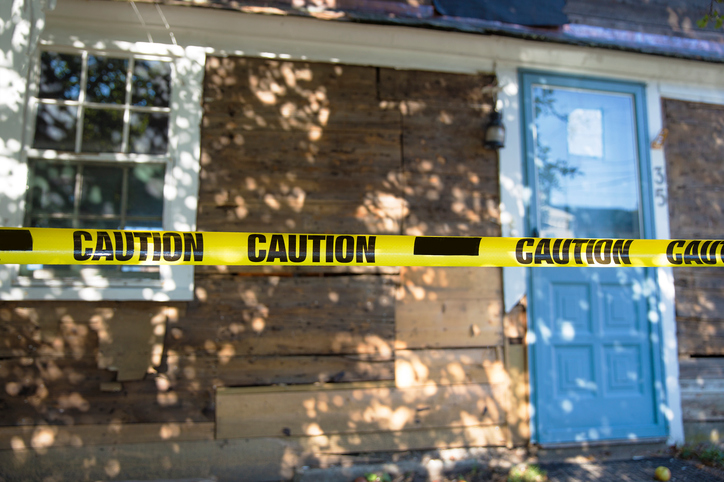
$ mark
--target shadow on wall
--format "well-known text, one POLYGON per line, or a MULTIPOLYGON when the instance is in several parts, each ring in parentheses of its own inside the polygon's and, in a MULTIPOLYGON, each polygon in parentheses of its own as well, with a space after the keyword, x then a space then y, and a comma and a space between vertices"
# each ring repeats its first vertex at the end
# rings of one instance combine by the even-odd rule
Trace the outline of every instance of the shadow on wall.
MULTIPOLYGON (((371 445, 376 450, 397 450, 420 445, 500 445, 508 404, 508 381, 503 368, 500 269, 305 268, 213 266, 196 268, 196 298, 188 304, 42 302, 1 304, 3 359, 0 363, 2 430, 16 430, 5 442, 16 452, 131 442, 174 441, 174 462, 197 441, 241 437, 279 437, 287 467, 305 453, 354 451, 371 445), (217 411, 216 391, 224 387, 251 387, 244 392, 228 420, 217 411), (319 382, 337 384, 320 390, 319 382), (121 366, 134 373, 125 378, 121 366)), ((497 158, 482 147, 482 131, 493 101, 480 90, 494 81, 493 77, 397 71, 377 68, 237 58, 209 58, 206 66, 198 222, 199 230, 215 231, 461 235, 500 236, 497 158)), ((88 465, 91 476, 133 477, 144 459, 131 463, 88 465)), ((196 473, 206 476, 220 459, 196 473)))

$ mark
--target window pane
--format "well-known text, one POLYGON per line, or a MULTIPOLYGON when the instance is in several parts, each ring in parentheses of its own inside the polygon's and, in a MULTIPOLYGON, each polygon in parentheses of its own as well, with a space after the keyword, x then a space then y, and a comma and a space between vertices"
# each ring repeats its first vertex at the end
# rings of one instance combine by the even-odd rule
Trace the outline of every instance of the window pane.
POLYGON ((88 61, 87 102, 124 104, 126 96, 126 74, 128 67, 128 59, 123 59, 103 57, 88 55, 88 61))
POLYGON ((144 164, 142 165, 137 165, 130 170, 129 175, 128 203, 127 212, 128 217, 137 216, 157 216, 161 218, 163 211, 163 191, 164 185, 165 165, 153 164, 144 164))
POLYGON ((113 215, 120 216, 122 194, 123 176, 123 169, 104 166, 85 166, 83 170, 83 179, 82 192, 79 211, 81 215, 85 214, 98 215, 113 215))
POLYGON ((110 110, 92 109, 89 108, 84 112, 82 146, 81 150, 84 152, 120 152, 122 144, 123 116, 123 110, 110 110))
POLYGON ((30 189, 32 214, 44 213, 48 214, 55 213, 72 214, 74 209, 76 176, 77 168, 71 165, 52 164, 42 161, 34 161, 30 189))
POLYGON ((134 153, 157 154, 164 154, 167 152, 168 140, 168 114, 144 113, 135 112, 131 116, 130 135, 129 139, 130 143, 130 152, 134 153))
POLYGON ((38 109, 33 147, 40 149, 52 149, 60 151, 74 151, 75 147, 77 107, 55 105, 39 104, 38 109))
POLYGON ((132 99, 132 105, 145 106, 169 107, 170 91, 171 63, 167 62, 144 60, 136 60, 134 65, 132 99))
POLYGON ((77 100, 79 96, 81 71, 82 67, 82 59, 81 55, 62 54, 54 52, 43 52, 41 56, 41 76, 39 88, 39 97, 43 98, 69 100, 77 100))
POLYGON ((534 140, 540 235, 544 237, 608 238, 635 238, 640 236, 640 212, 638 186, 638 159, 634 105, 632 95, 533 85, 533 93, 536 135, 534 140))

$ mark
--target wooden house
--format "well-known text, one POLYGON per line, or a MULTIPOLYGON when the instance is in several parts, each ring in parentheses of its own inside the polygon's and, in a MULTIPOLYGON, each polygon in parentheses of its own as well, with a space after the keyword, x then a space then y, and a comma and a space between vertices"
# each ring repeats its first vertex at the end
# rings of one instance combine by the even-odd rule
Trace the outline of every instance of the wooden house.
MULTIPOLYGON (((13 0, 0 5, 0 223, 4 226, 92 227, 213 231, 612 238, 721 239, 724 222, 724 31, 695 25, 710 9, 709 1, 561 0, 508 2, 433 0, 165 0, 160 2, 85 0, 13 0), (507 131, 504 148, 485 147, 485 131, 497 111, 507 131)), ((275 480, 291 477, 297 466, 331 462, 349 454, 434 448, 655 442, 718 441, 724 418, 724 273, 699 259, 674 269, 412 268, 185 266, 153 270, 1 265, 0 276, 0 477, 45 480, 218 477, 222 480, 275 480)))

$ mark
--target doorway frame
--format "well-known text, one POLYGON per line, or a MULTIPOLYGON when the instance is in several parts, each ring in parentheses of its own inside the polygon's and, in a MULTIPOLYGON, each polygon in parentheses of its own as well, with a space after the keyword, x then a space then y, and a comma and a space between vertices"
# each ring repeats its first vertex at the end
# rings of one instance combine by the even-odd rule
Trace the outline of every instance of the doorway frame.
MULTIPOLYGON (((648 142, 649 132, 647 117, 647 86, 643 82, 520 68, 517 73, 520 106, 519 113, 522 181, 529 191, 523 223, 526 236, 531 236, 538 223, 538 211, 535 175, 532 129, 526 128, 526 122, 530 117, 532 106, 531 88, 533 84, 541 84, 570 89, 577 89, 631 95, 633 99, 637 157, 636 171, 639 177, 640 225, 642 239, 653 239, 657 238, 655 199, 652 175, 653 171, 648 142)), ((663 309, 660 283, 656 283, 653 296, 655 301, 649 304, 656 307, 657 322, 651 324, 651 381, 654 409, 659 411, 665 434, 671 434, 671 411, 666 409, 667 391, 663 382, 667 373, 663 348, 662 309, 663 309)), ((531 443, 540 443, 540 419, 537 415, 539 403, 536 385, 539 378, 536 362, 535 321, 536 306, 533 297, 528 295, 528 357, 531 443)), ((528 268, 525 282, 527 294, 534 293, 534 281, 528 268)), ((645 272, 645 279, 657 280, 657 269, 648 267, 645 272)), ((572 440, 545 444, 554 445, 580 442, 572 440)), ((601 442, 614 442, 621 439, 601 440, 601 442)), ((598 443, 598 441, 585 441, 585 443, 598 443)))

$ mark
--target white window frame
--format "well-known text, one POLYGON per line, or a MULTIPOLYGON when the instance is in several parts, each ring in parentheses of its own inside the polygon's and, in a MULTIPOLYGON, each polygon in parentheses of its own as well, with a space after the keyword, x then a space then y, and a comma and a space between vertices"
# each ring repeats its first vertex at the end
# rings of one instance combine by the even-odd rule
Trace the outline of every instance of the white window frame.
MULTIPOLYGON (((139 42, 126 42, 119 38, 100 47, 69 42, 45 40, 41 39, 37 48, 33 48, 27 83, 22 131, 22 149, 16 157, 14 169, 0 169, 0 185, 22 184, 26 189, 16 189, 3 213, 3 226, 20 227, 24 222, 29 158, 74 159, 87 159, 124 162, 157 162, 164 159, 166 165, 163 213, 163 229, 175 231, 195 231, 199 180, 201 101, 205 54, 202 48, 139 42), (112 154, 57 154, 32 148, 36 112, 41 51, 55 51, 65 53, 80 53, 84 50, 97 55, 116 56, 170 60, 172 64, 168 148, 168 153, 164 155, 112 154)), ((193 299, 194 266, 162 266, 157 279, 100 277, 38 280, 20 276, 19 265, 0 265, 0 300, 133 300, 180 301, 193 299)))

